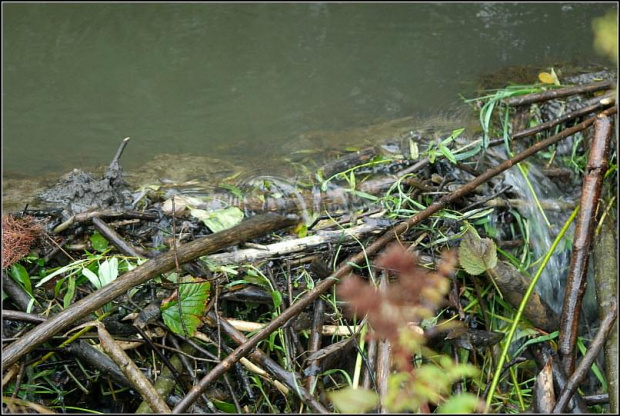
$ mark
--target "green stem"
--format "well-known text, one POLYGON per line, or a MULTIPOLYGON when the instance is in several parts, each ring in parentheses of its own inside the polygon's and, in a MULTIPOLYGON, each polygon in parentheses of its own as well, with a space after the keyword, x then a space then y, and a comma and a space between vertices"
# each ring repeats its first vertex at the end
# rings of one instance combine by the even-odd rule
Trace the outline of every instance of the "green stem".
POLYGON ((503 349, 498 361, 497 366, 486 401, 486 411, 488 412, 498 384, 504 363, 508 354, 508 350, 515 333, 518 325, 528 301, 534 290, 537 282, 556 248, 576 216, 580 206, 577 206, 560 231, 544 258, 542 263, 538 269, 529 286, 521 302, 505 341, 503 349))

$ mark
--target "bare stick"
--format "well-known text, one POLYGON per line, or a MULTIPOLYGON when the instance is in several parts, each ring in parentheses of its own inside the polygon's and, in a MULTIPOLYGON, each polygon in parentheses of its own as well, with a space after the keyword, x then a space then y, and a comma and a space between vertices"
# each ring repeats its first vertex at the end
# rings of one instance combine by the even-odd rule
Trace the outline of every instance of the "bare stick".
POLYGON ((559 98, 578 94, 598 91, 612 88, 616 84, 612 81, 603 81, 584 85, 574 86, 537 93, 529 94, 523 96, 515 97, 504 100, 505 103, 510 106, 517 106, 559 98))
MULTIPOLYGON (((121 295, 130 289, 174 268, 175 264, 174 252, 167 252, 142 264, 101 289, 87 296, 22 336, 16 341, 6 347, 2 352, 2 366, 6 367, 12 365, 22 356, 33 350, 38 345, 46 341, 60 331, 121 295)), ((286 217, 270 213, 248 219, 234 227, 193 241, 178 248, 178 259, 181 264, 231 245, 235 245, 249 239, 258 237, 278 229, 293 225, 297 222, 297 218, 286 217)))
POLYGON ((592 364, 603 346, 606 338, 611 331, 617 315, 617 306, 615 300, 610 306, 609 312, 603 321, 586 354, 575 371, 571 376, 559 397, 553 411, 555 413, 562 413, 569 401, 571 397, 580 384, 586 377, 592 364))
POLYGON ((107 239, 124 254, 128 256, 141 258, 145 257, 139 253, 134 247, 129 244, 123 239, 102 220, 95 216, 92 220, 95 226, 103 236, 107 239))
POLYGON ((130 139, 128 136, 127 138, 123 139, 116 153, 109 166, 111 168, 119 163, 120 158, 122 154, 130 139))
POLYGON ((575 364, 575 346, 577 341, 579 321, 582 301, 587 282, 586 275, 588 267, 590 249, 597 206, 601 190, 603 177, 608 167, 607 156, 612 132, 610 119, 606 117, 598 117, 594 126, 594 137, 591 144, 586 173, 583 180, 580 210, 576 226, 572 252, 562 310, 558 347, 561 360, 567 375, 572 374, 575 364))
MULTIPOLYGON (((329 290, 333 285, 352 271, 351 264, 360 264, 368 257, 374 255, 387 244, 403 233, 446 206, 450 202, 462 197, 490 179, 513 166, 517 163, 557 142, 562 139, 582 130, 593 124, 596 118, 592 117, 575 126, 548 138, 534 145, 492 169, 488 170, 484 173, 452 193, 446 195, 426 208, 385 233, 363 251, 343 262, 330 278, 324 280, 291 307, 286 310, 246 342, 233 351, 229 356, 211 370, 173 409, 173 413, 182 413, 189 407, 210 384, 225 372, 236 362, 247 355, 257 344, 298 314, 322 294, 329 290)), ((615 114, 616 106, 601 113, 607 115, 615 114)))

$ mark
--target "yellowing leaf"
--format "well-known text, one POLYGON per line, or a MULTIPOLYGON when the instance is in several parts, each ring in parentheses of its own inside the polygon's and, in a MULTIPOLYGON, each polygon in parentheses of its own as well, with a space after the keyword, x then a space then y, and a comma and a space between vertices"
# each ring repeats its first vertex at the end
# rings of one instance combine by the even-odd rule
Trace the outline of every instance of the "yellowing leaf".
POLYGON ((352 414, 361 413, 365 413, 376 407, 378 403, 378 398, 375 392, 362 388, 354 389, 350 387, 347 387, 340 390, 329 392, 328 396, 339 412, 352 414))
POLYGON ((541 82, 545 84, 554 84, 555 81, 553 75, 547 72, 542 72, 538 74, 538 77, 541 82))
POLYGON ((178 293, 178 299, 162 304, 161 309, 163 321, 173 332, 187 336, 194 336, 197 330, 202 324, 201 318, 205 313, 207 301, 209 296, 210 282, 201 282, 191 276, 184 279, 179 286, 178 293))

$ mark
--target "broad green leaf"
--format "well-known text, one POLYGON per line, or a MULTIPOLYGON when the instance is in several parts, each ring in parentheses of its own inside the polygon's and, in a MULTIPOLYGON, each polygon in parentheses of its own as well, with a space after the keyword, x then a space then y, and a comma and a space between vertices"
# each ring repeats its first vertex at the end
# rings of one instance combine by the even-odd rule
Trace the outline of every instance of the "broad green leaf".
POLYGON ((244 216, 243 211, 236 207, 231 207, 213 211, 209 211, 198 209, 193 209, 189 212, 192 216, 200 220, 214 233, 231 228, 241 222, 244 216))
POLYGON ((497 256, 495 243, 490 239, 487 238, 481 239, 473 227, 470 226, 463 237, 459 249, 459 262, 466 272, 472 275, 479 275, 490 269, 494 268, 497 263, 497 256))
POLYGON ((105 286, 115 280, 118 276, 118 259, 115 257, 109 258, 111 259, 106 260, 99 265, 99 269, 98 273, 102 286, 105 286))
POLYGON ((22 265, 18 263, 14 263, 10 268, 9 272, 15 281, 21 284, 22 286, 31 297, 32 295, 32 289, 31 280, 29 275, 27 271, 22 265))
POLYGON ((188 336, 194 336, 197 330, 202 324, 202 317, 206 310, 206 306, 209 295, 210 286, 210 282, 201 282, 191 277, 186 277, 179 286, 178 293, 178 300, 174 300, 161 305, 162 318, 165 324, 175 333, 188 336))
POLYGON ((475 412, 480 409, 484 409, 484 403, 476 396, 470 393, 465 393, 457 395, 451 396, 441 404, 437 410, 437 413, 444 414, 463 414, 475 412))
POLYGON ((109 244, 109 242, 98 232, 94 232, 90 237, 90 241, 92 245, 93 249, 94 249, 99 252, 103 252, 104 251, 108 248, 109 244))
POLYGON ((82 275, 84 275, 91 283, 95 288, 100 289, 102 286, 99 276, 87 268, 83 268, 82 271, 82 275))
POLYGON ((377 406, 379 401, 376 393, 372 391, 362 388, 354 389, 351 387, 347 387, 336 391, 329 392, 328 396, 339 412, 352 414, 368 412, 377 406))

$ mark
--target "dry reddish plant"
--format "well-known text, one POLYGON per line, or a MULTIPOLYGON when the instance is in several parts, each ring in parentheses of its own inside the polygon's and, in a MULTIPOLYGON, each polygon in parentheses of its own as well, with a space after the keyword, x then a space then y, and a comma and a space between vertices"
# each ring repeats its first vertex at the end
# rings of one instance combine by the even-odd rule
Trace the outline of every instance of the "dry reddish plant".
POLYGON ((437 271, 431 271, 419 266, 417 256, 396 244, 389 247, 376 262, 376 266, 396 275, 398 279, 390 284, 384 291, 372 286, 359 276, 352 275, 342 280, 338 288, 338 295, 351 304, 351 309, 361 315, 367 315, 369 324, 374 328, 376 338, 389 340, 392 346, 395 365, 402 371, 411 371, 412 345, 424 345, 424 334, 414 331, 412 324, 418 324, 422 319, 432 317, 437 309, 445 303, 445 296, 449 290, 449 275, 454 271, 456 263, 456 254, 452 251, 444 252, 437 271))
POLYGON ((42 233, 43 231, 42 227, 30 216, 18 217, 9 214, 2 216, 2 268, 5 269, 18 261, 23 257, 28 254, 32 246, 42 233))

